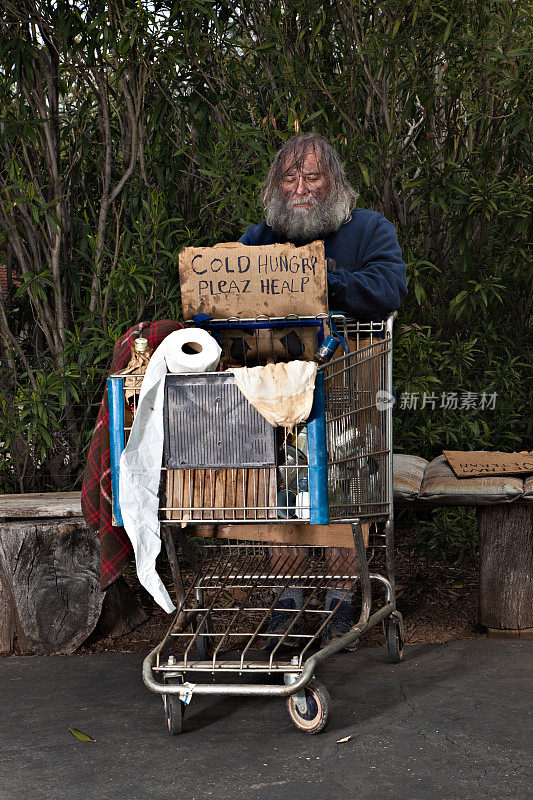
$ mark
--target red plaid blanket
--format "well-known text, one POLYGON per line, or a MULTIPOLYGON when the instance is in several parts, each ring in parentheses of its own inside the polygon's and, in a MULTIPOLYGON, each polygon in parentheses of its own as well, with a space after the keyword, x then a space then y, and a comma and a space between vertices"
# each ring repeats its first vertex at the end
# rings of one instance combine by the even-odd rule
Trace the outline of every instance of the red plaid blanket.
MULTIPOLYGON (((86 466, 83 477, 81 502, 83 515, 89 527, 99 533, 101 548, 101 590, 106 589, 124 570, 133 552, 130 542, 123 527, 116 527, 111 524, 112 504, 110 461, 109 415, 107 392, 105 392, 99 411, 90 447, 86 466)), ((131 328, 118 340, 115 346, 110 371, 111 375, 125 368, 129 362, 131 354, 131 346, 134 340, 141 336, 148 339, 151 349, 155 350, 166 336, 172 332, 183 327, 180 323, 167 320, 153 323, 142 322, 131 328)))

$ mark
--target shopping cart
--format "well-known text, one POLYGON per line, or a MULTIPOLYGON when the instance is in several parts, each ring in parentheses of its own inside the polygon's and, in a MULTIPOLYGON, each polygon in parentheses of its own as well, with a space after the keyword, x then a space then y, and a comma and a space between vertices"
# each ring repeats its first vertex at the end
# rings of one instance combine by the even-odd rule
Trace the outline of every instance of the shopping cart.
MULTIPOLYGON (((318 369, 312 410, 309 418, 292 432, 268 425, 238 391, 230 373, 166 376, 165 445, 160 508, 161 530, 171 570, 177 609, 166 636, 143 661, 143 680, 150 690, 162 695, 167 726, 172 734, 182 731, 184 710, 195 694, 285 697, 292 720, 301 731, 314 734, 325 728, 331 712, 331 696, 314 674, 319 664, 343 649, 355 649, 361 634, 383 622, 391 662, 399 662, 403 654, 403 620, 395 605, 393 538, 392 469, 392 328, 396 313, 383 322, 358 323, 336 313, 328 317, 214 321, 205 324, 222 346, 224 366, 251 365, 279 359, 310 358, 327 333, 334 331, 344 345, 344 353, 318 369), (344 636, 328 640, 328 629, 345 598, 358 596, 359 619, 344 636), (303 603, 283 612, 276 608, 279 598, 287 588, 302 589, 303 603), (280 633, 268 629, 271 614, 288 614, 280 633), (327 610, 323 605, 330 589, 336 590, 327 610), (373 562, 380 571, 369 572, 373 562)), ((142 375, 109 378, 112 480, 115 518, 119 524, 118 463, 135 411, 142 375)))

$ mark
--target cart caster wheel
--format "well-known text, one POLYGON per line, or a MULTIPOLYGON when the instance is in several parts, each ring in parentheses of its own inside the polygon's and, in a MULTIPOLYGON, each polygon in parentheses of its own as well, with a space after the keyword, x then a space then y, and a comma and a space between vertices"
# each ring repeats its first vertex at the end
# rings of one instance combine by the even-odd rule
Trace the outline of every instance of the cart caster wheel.
POLYGON ((303 715, 299 710, 293 696, 289 697, 287 701, 287 706, 291 719, 299 730, 309 734, 315 734, 324 730, 329 721, 332 703, 330 694, 322 684, 314 679, 312 679, 305 688, 307 703, 307 712, 303 715))
POLYGON ((162 695, 163 699, 165 719, 169 732, 172 735, 180 734, 183 728, 184 708, 184 702, 180 700, 179 696, 175 695, 162 695))
POLYGON ((391 617, 387 625, 386 633, 389 661, 392 663, 398 663, 402 661, 403 655, 403 640, 400 625, 400 621, 395 617, 391 617))
MULTIPOLYGON (((204 661, 210 658, 212 643, 211 636, 198 636, 195 643, 195 653, 200 661, 204 661)), ((212 625, 210 616, 208 616, 204 622, 198 629, 200 633, 208 634, 212 632, 212 625)))

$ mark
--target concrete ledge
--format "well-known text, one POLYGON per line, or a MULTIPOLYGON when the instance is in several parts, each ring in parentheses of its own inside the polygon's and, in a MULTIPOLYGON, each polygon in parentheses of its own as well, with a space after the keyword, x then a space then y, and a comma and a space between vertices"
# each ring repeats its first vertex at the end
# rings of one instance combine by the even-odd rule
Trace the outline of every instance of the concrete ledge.
MULTIPOLYGON (((493 486, 486 487, 483 481, 495 482, 497 478, 457 479, 448 466, 443 464, 444 456, 440 456, 431 462, 416 456, 405 454, 394 454, 394 505, 399 508, 426 511, 440 507, 467 506, 474 507, 529 503, 533 502, 533 474, 524 479, 520 478, 502 477, 501 481, 508 484, 503 492, 500 485, 496 492, 493 486), (437 491, 437 477, 445 470, 446 491, 437 491)), ((80 490, 70 492, 10 494, 0 495, 0 522, 21 519, 40 519, 77 518, 82 516, 80 490)))
POLYGON ((69 518, 82 516, 81 505, 81 492, 76 490, 71 492, 10 494, 0 495, 0 520, 44 518, 69 518))
MULTIPOLYGON (((393 477, 394 504, 402 508, 427 509, 438 507, 496 505, 533 500, 533 474, 525 479, 518 477, 498 477, 457 479, 442 455, 430 462, 417 456, 406 454, 394 454, 393 477)), ((82 516, 80 490, 71 492, 10 494, 0 495, 0 520, 45 518, 74 518, 82 516)))

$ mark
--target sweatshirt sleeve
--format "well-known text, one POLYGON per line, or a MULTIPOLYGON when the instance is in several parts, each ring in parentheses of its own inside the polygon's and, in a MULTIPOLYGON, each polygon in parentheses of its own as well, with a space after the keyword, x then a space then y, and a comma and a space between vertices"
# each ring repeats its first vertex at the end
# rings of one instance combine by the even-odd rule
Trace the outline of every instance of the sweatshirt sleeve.
POLYGON ((362 254, 361 267, 355 273, 341 268, 328 274, 328 285, 330 308, 344 310, 358 319, 368 319, 385 316, 398 308, 407 293, 406 276, 406 266, 403 260, 394 225, 382 217, 377 223, 362 254))
POLYGON ((262 223, 249 225, 244 233, 238 241, 243 245, 250 246, 267 245, 276 242, 275 237, 271 228, 267 226, 265 221, 260 222, 262 223))

